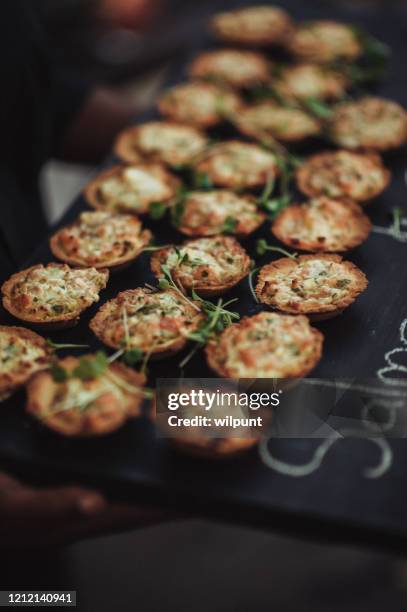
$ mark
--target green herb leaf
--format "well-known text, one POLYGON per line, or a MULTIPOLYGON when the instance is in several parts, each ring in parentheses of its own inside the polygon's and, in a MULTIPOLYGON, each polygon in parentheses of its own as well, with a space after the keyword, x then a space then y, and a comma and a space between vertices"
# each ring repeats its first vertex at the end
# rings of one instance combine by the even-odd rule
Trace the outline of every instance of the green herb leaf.
POLYGON ((150 217, 154 220, 158 220, 162 218, 165 214, 167 209, 167 205, 161 202, 152 202, 149 207, 149 213, 150 217))
POLYGON ((99 377, 107 370, 109 363, 107 356, 104 352, 100 351, 93 357, 81 357, 79 364, 73 371, 72 375, 84 381, 94 379, 99 377))
POLYGON ((125 365, 133 366, 143 361, 144 357, 144 353, 139 349, 135 348, 136 349, 131 349, 126 351, 123 355, 123 361, 127 364, 125 365))
POLYGON ((209 190, 213 188, 213 184, 210 178, 207 173, 200 172, 196 172, 193 177, 194 181, 194 187, 197 189, 205 190, 209 190))
POLYGON ((53 364, 50 369, 50 373, 55 383, 63 383, 67 381, 70 377, 70 375, 68 371, 61 366, 57 364, 53 364))
POLYGON ((221 229, 222 233, 234 233, 238 224, 238 220, 233 217, 229 216, 225 219, 221 229))
POLYGON ((325 119, 329 119, 332 115, 332 111, 331 107, 321 100, 314 98, 308 98, 303 100, 303 104, 309 112, 318 118, 325 119))

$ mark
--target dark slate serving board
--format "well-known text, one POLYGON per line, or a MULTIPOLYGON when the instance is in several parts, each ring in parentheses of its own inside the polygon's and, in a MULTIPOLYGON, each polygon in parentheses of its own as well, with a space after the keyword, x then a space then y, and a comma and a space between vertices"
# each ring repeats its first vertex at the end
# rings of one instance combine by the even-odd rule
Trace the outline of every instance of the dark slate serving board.
MULTIPOLYGON (((0 457, 3 464, 37 481, 67 482, 72 480, 98 486, 114 496, 131 500, 166 504, 205 515, 319 537, 326 536, 404 548, 407 542, 407 443, 400 439, 391 441, 394 459, 392 466, 381 479, 369 480, 362 475, 363 469, 378 462, 378 449, 370 441, 359 439, 345 440, 333 446, 319 469, 311 475, 296 479, 276 473, 263 465, 255 451, 230 463, 215 464, 175 455, 164 441, 156 439, 152 426, 145 420, 130 423, 114 434, 98 440, 70 441, 44 430, 24 414, 24 394, 22 390, 3 405, 0 418, 0 457)), ((403 349, 397 353, 398 363, 406 365, 407 345, 400 336, 400 326, 406 315, 407 280, 405 244, 386 234, 373 233, 366 243, 351 253, 348 257, 364 270, 370 281, 369 288, 342 317, 317 325, 325 335, 324 357, 311 376, 319 378, 376 378, 379 370, 386 366, 386 352, 397 347, 403 349)), ((386 80, 375 90, 382 95, 394 98, 407 106, 407 79, 404 63, 407 51, 406 15, 389 6, 377 13, 355 8, 339 11, 323 1, 315 4, 290 1, 284 4, 296 18, 338 18, 362 25, 392 47, 394 55, 386 80)), ((407 202, 407 191, 403 176, 407 163, 407 150, 403 149, 385 157, 394 174, 392 184, 383 196, 369 206, 368 213, 376 226, 388 227, 391 222, 391 209, 407 202)), ((144 255, 126 271, 113 275, 102 297, 102 303, 122 290, 154 281, 149 269, 149 256, 144 255)), ((308 462, 320 441, 312 439, 283 439, 273 442, 273 451, 293 463, 308 462)), ((214 3, 196 8, 196 19, 189 27, 188 57, 209 43, 204 34, 203 21, 208 10, 238 4, 230 2, 214 3)), ((93 307, 83 315, 76 329, 52 334, 54 341, 87 342, 94 348, 101 348, 88 329, 88 322, 98 308, 93 307)), ((242 314, 253 314, 259 310, 248 291, 247 280, 229 294, 240 298, 238 309, 242 314)), ((177 377, 179 358, 151 365, 149 385, 154 384, 155 377, 177 377)), ((148 222, 158 243, 181 242, 181 237, 164 222, 148 222)), ((197 355, 184 374, 189 377, 211 376, 201 355, 197 355)), ((27 264, 52 260, 47 245, 42 244, 27 264)), ((62 221, 61 226, 73 219, 85 205, 79 197, 62 221)), ((252 254, 255 238, 265 237, 272 241, 266 225, 247 245, 252 254)), ((174 82, 184 79, 183 67, 176 66, 174 82)), ((2 311, 0 323, 16 323, 2 311)), ((152 110, 143 119, 155 116, 152 110)))

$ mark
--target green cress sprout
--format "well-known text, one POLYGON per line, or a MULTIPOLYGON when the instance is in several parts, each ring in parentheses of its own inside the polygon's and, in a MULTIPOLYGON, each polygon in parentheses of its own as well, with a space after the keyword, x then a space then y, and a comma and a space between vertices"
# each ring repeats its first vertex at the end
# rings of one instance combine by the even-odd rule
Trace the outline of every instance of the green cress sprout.
POLYGON ((151 219, 155 220, 159 220, 163 218, 167 210, 167 206, 165 203, 159 202, 152 202, 149 206, 149 215, 151 219))
POLYGON ((56 343, 52 340, 48 338, 47 337, 46 342, 49 347, 55 351, 59 350, 75 348, 88 348, 89 345, 83 344, 58 343, 56 343))
POLYGON ((308 112, 317 118, 322 119, 329 119, 332 115, 332 110, 330 106, 321 100, 311 97, 303 100, 302 103, 308 112))
POLYGON ((343 71, 347 77, 357 84, 362 84, 379 80, 384 76, 385 69, 391 54, 391 50, 388 46, 369 34, 361 28, 353 26, 353 30, 363 48, 363 54, 361 63, 345 64, 338 64, 338 69, 343 71))
POLYGON ((240 319, 240 315, 236 312, 228 310, 227 307, 239 300, 237 297, 224 303, 222 298, 219 298, 216 304, 202 298, 192 289, 192 298, 201 304, 201 309, 205 315, 205 319, 197 330, 189 334, 187 338, 195 343, 194 347, 180 363, 179 366, 182 370, 196 353, 201 348, 206 345, 209 339, 216 334, 220 333, 234 322, 240 319))
POLYGON ((268 252, 274 252, 282 254, 285 256, 295 260, 298 256, 298 253, 291 253, 280 247, 276 246, 269 245, 265 239, 258 239, 256 246, 256 250, 257 254, 261 256, 268 252))
POLYGON ((248 282, 249 288, 255 302, 259 304, 259 300, 255 291, 253 282, 254 276, 258 273, 261 268, 257 267, 258 268, 253 268, 248 276, 248 282))

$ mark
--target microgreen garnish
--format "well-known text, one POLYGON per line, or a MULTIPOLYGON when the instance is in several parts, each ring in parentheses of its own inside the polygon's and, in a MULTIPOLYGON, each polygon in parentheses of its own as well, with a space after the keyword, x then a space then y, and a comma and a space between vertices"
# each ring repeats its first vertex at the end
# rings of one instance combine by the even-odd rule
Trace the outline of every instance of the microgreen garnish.
POLYGON ((184 187, 181 187, 178 192, 177 199, 171 207, 171 216, 172 222, 175 227, 179 227, 182 222, 182 218, 184 213, 186 200, 189 194, 188 190, 184 187))
POLYGON ((222 233, 234 233, 238 224, 238 220, 231 216, 228 216, 222 225, 221 230, 222 233))
POLYGON ((59 350, 75 348, 88 348, 89 345, 83 344, 78 344, 60 343, 56 343, 50 339, 48 338, 46 341, 47 345, 52 349, 56 351, 59 350))
POLYGON ((109 365, 109 361, 107 356, 103 351, 99 351, 92 357, 88 357, 86 356, 79 359, 79 364, 72 372, 72 377, 85 381, 99 378, 107 369, 109 365))
POLYGON ((180 289, 173 279, 171 271, 167 264, 161 264, 161 269, 163 276, 159 280, 158 285, 160 289, 166 289, 171 288, 175 290, 180 296, 185 301, 195 309, 195 310, 200 311, 200 308, 186 296, 184 292, 180 289))
POLYGON ((393 221, 392 231, 395 236, 400 237, 401 235, 401 222, 405 212, 401 207, 396 207, 392 209, 393 221))
POLYGON ((216 304, 203 299, 192 289, 192 298, 201 303, 202 311, 206 314, 205 319, 196 331, 189 334, 188 339, 196 343, 194 347, 182 361, 179 366, 182 370, 199 349, 204 346, 213 335, 220 333, 240 317, 238 313, 228 310, 227 307, 236 302, 237 298, 224 302, 220 297, 216 304))
POLYGON ((346 64, 342 66, 342 69, 349 78, 354 82, 361 84, 378 80, 383 77, 387 63, 391 55, 391 49, 385 44, 369 34, 361 28, 354 26, 353 30, 363 48, 363 56, 360 62, 355 64, 346 64))
POLYGON ((149 206, 149 216, 154 220, 158 220, 162 218, 165 214, 167 209, 167 205, 165 203, 159 202, 152 202, 149 206))
POLYGON ((195 172, 193 175, 193 180, 194 188, 204 190, 209 190, 213 188, 213 184, 210 178, 207 173, 201 172, 195 172))
POLYGON ((303 100, 302 103, 306 110, 313 115, 318 118, 323 119, 329 119, 332 115, 332 111, 331 107, 321 100, 314 98, 310 97, 303 100))
POLYGON ((248 282, 250 291, 256 303, 260 303, 256 293, 254 289, 253 281, 255 274, 257 274, 261 267, 257 267, 252 270, 248 276, 248 282))
POLYGON ((281 247, 269 245, 266 240, 262 239, 258 239, 256 246, 256 250, 257 254, 261 256, 268 252, 274 252, 282 254, 287 257, 294 259, 298 258, 298 253, 290 253, 281 247))

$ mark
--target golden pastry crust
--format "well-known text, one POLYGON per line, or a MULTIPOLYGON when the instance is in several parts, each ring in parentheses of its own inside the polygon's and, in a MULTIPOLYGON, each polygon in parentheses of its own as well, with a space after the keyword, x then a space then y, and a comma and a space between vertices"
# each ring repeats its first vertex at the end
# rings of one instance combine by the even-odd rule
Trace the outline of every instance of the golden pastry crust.
POLYGON ((328 125, 329 134, 333 142, 339 146, 350 149, 371 149, 379 151, 384 151, 400 147, 407 141, 407 111, 396 102, 381 98, 370 96, 354 101, 340 104, 336 107, 328 125))
POLYGON ((190 302, 182 298, 173 288, 155 292, 147 288, 138 288, 119 293, 117 297, 104 304, 90 323, 90 328, 103 343, 112 348, 118 349, 125 343, 129 349, 138 349, 154 358, 163 358, 175 354, 184 348, 188 341, 189 334, 196 331, 204 318, 199 302, 190 302))
POLYGON ((297 27, 287 40, 286 47, 298 60, 303 61, 317 63, 328 63, 340 60, 352 61, 359 57, 363 52, 363 48, 357 34, 351 26, 339 22, 327 20, 321 20, 305 23, 297 27))
POLYGON ((337 151, 328 151, 316 154, 306 160, 296 171, 296 179, 297 185, 301 192, 310 197, 324 195, 335 198, 346 197, 358 202, 365 202, 378 196, 385 190, 390 181, 391 173, 384 165, 379 155, 372 153, 362 153, 343 150, 337 151))
POLYGON ((181 247, 167 247, 155 252, 151 259, 151 269, 157 278, 163 278, 162 265, 167 265, 176 284, 184 290, 194 289, 200 296, 214 296, 222 294, 237 284, 250 272, 251 259, 235 238, 228 236, 217 236, 186 241, 181 247))
POLYGON ((273 223, 271 230, 275 237, 288 246, 297 249, 313 252, 343 252, 351 249, 359 245, 367 239, 372 227, 369 219, 363 212, 360 206, 354 202, 330 198, 323 196, 310 199, 304 204, 294 204, 281 211, 273 223))
POLYGON ((188 436, 184 438, 180 437, 172 438, 171 442, 175 449, 181 453, 195 457, 213 460, 217 460, 233 458, 245 453, 256 446, 259 442, 259 438, 245 438, 231 437, 217 438, 195 437, 188 436))
POLYGON ((293 26, 292 21, 288 13, 279 7, 267 5, 268 6, 256 6, 219 13, 212 18, 210 25, 212 31, 218 39, 228 43, 266 47, 271 45, 283 43, 292 31, 293 26))
POLYGON ((114 149, 117 156, 125 162, 136 163, 144 160, 161 163, 171 167, 190 165, 208 146, 208 138, 198 129, 190 125, 181 124, 169 121, 152 121, 137 126, 128 128, 121 132, 117 138, 114 149))
POLYGON ((0 400, 8 396, 18 388, 26 383, 32 375, 41 370, 47 368, 52 356, 52 350, 44 338, 30 330, 21 327, 9 326, 0 326, 0 400))
POLYGON ((141 164, 136 164, 115 166, 99 175, 85 188, 84 196, 89 205, 98 210, 113 212, 121 212, 139 215, 148 214, 151 205, 158 202, 164 204, 170 205, 175 198, 181 183, 178 178, 174 176, 161 164, 141 164))
POLYGON ((151 121, 123 130, 117 137, 114 149, 117 156, 126 163, 137 163, 141 161, 161 163, 171 167, 190 165, 208 146, 208 140, 204 133, 194 126, 177 123, 173 121, 151 121))
POLYGON ((301 315, 295 316, 263 312, 252 317, 246 317, 226 329, 206 347, 206 354, 209 367, 220 376, 227 378, 294 378, 306 376, 318 363, 322 354, 323 334, 311 326, 307 317, 301 315))
POLYGON ((274 102, 262 102, 251 106, 248 106, 240 111, 234 120, 234 124, 241 133, 261 141, 267 141, 268 137, 284 142, 296 142, 313 137, 318 136, 321 131, 321 125, 319 121, 303 110, 280 105, 274 102))
POLYGON ((232 87, 241 88, 249 88, 259 84, 268 83, 271 77, 271 65, 267 58, 260 53, 249 51, 230 49, 220 49, 222 50, 209 51, 201 53, 192 63, 189 70, 189 75, 194 78, 213 79, 223 84, 227 84, 232 87))
POLYGON ((281 97, 287 100, 291 100, 306 101, 307 99, 330 100, 335 100, 343 97, 350 84, 349 79, 342 73, 319 65, 311 64, 299 64, 284 68, 278 78, 274 83, 274 88, 281 97))
POLYGON ((330 317, 338 314, 355 301, 358 295, 366 289, 368 283, 365 275, 358 267, 351 262, 343 260, 341 256, 337 255, 317 254, 318 255, 303 255, 295 259, 286 257, 272 262, 261 269, 258 278, 256 293, 260 301, 282 312, 290 314, 304 314, 316 320, 315 315, 326 315, 330 317))
POLYGON ((196 81, 181 84, 166 91, 160 98, 158 102, 158 108, 161 114, 169 119, 204 128, 211 127, 220 123, 226 118, 237 113, 242 106, 242 100, 235 92, 211 83, 196 81))
POLYGON ((211 148, 198 162, 195 166, 196 172, 206 175, 214 185, 232 189, 249 189, 265 185, 270 178, 275 177, 278 173, 278 167, 276 157, 273 153, 266 150, 255 144, 233 140, 219 143, 211 148))
POLYGON ((152 235, 150 231, 142 228, 141 220, 132 215, 111 214, 106 211, 83 212, 74 223, 61 229, 50 238, 50 248, 55 257, 68 264, 75 266, 92 266, 96 268, 118 269, 135 260, 152 239, 152 235))
POLYGON ((66 264, 51 263, 46 266, 39 264, 14 274, 2 285, 3 305, 8 312, 18 319, 49 329, 54 329, 70 327, 76 324, 81 313, 91 305, 99 300, 99 292, 106 287, 109 276, 108 270, 97 270, 93 268, 72 269, 66 264))
POLYGON ((228 190, 217 190, 215 191, 200 191, 192 192, 186 197, 177 227, 180 232, 191 237, 219 235, 224 232, 228 220, 234 222, 234 228, 226 231, 240 237, 245 237, 256 231, 265 220, 266 216, 259 208, 254 197, 250 195, 240 195, 228 190))
MULTIPOLYGON (((103 435, 113 432, 123 425, 130 418, 140 416, 143 399, 142 387, 146 384, 144 375, 117 362, 109 365, 105 373, 97 378, 85 381, 76 378, 60 383, 55 382, 51 373, 46 371, 38 373, 32 378, 27 387, 27 412, 39 420, 47 427, 65 436, 74 437, 85 437, 103 435)), ((68 357, 57 362, 59 366, 70 372, 79 365, 79 358, 68 357)))

